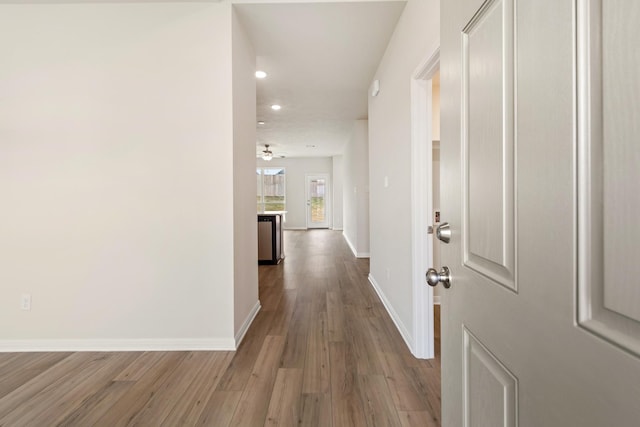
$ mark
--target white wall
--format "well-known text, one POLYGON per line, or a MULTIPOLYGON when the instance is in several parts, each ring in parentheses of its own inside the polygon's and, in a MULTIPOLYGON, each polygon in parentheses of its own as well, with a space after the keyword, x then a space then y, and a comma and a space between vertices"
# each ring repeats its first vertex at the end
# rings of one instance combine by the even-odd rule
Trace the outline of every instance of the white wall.
MULTIPOLYGON (((258 167, 284 167, 286 176, 285 180, 286 190, 286 221, 284 224, 284 229, 306 229, 306 214, 307 204, 305 188, 306 186, 306 174, 314 174, 318 173, 327 174, 331 177, 333 170, 332 157, 311 157, 307 158, 275 158, 269 162, 258 158, 256 163, 258 167)), ((331 211, 328 218, 332 217, 331 211)), ((254 144, 254 156, 255 154, 255 142, 254 144)))
POLYGON ((433 84, 432 87, 432 139, 438 141, 440 140, 440 84, 433 84))
POLYGON ((255 126, 256 110, 255 53, 246 33, 234 9, 232 22, 233 90, 233 163, 234 227, 234 334, 238 343, 259 308, 258 294, 257 245, 257 229, 255 209, 256 204, 255 153, 256 130, 255 126))
POLYGON ((358 120, 354 122, 352 133, 349 140, 345 146, 344 155, 343 175, 344 215, 344 229, 343 234, 354 254, 359 257, 369 257, 369 165, 368 161, 369 155, 368 120, 358 120))
POLYGON ((369 98, 369 147, 371 198, 370 202, 371 222, 371 252, 370 273, 390 308, 396 315, 395 320, 409 337, 413 336, 411 208, 411 107, 410 82, 414 71, 426 57, 432 53, 439 43, 439 0, 410 0, 404 10, 374 78, 380 80, 380 92, 378 96, 369 98), (384 184, 384 176, 388 177, 388 188, 384 184))
POLYGON ((333 193, 333 230, 343 230, 343 184, 344 168, 343 155, 332 157, 333 170, 332 174, 333 178, 332 183, 333 193))
MULTIPOLYGON (((0 201, 0 348, 217 348, 234 346, 234 214, 239 215, 240 201, 234 206, 233 185, 244 186, 243 178, 234 173, 231 58, 231 5, 214 3, 102 3, 98 4, 0 5, 0 201), (18 304, 22 293, 32 294, 32 311, 21 311, 18 304)), ((255 238, 249 233, 238 239, 251 246, 255 238)), ((249 132, 238 136, 237 141, 251 137, 249 132)), ((246 289, 254 278, 246 277, 246 289)))

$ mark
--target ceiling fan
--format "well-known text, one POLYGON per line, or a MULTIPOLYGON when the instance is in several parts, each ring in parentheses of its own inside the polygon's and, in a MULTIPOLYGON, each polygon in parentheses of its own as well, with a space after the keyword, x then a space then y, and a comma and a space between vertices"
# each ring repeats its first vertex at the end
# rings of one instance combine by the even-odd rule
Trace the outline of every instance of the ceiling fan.
POLYGON ((276 155, 274 155, 273 151, 269 148, 272 147, 268 144, 264 144, 265 149, 261 151, 257 150, 256 155, 257 159, 262 159, 266 161, 270 161, 274 158, 278 158, 282 159, 286 158, 286 153, 280 153, 276 155))
POLYGON ((265 150, 263 150, 262 159, 266 161, 268 161, 272 160, 273 156, 273 154, 271 150, 269 150, 269 144, 265 144, 265 150))

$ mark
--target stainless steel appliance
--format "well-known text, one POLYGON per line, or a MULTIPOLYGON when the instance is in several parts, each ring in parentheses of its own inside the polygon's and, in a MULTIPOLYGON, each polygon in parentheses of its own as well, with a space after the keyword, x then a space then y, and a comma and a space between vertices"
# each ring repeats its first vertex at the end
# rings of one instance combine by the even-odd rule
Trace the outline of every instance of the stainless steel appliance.
POLYGON ((275 213, 273 214, 258 214, 258 258, 259 264, 278 264, 284 258, 283 245, 282 222, 282 214, 275 213))

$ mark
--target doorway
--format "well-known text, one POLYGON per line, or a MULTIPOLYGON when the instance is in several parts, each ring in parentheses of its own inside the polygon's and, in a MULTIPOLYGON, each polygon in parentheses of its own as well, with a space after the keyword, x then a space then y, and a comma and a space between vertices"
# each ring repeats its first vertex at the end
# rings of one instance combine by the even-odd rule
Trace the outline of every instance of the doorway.
POLYGON ((306 176, 306 207, 307 217, 306 224, 308 229, 317 228, 329 228, 330 206, 330 183, 328 174, 310 174, 306 176))
POLYGON ((439 310, 434 310, 434 302, 439 302, 434 290, 426 284, 425 273, 428 268, 436 266, 434 258, 434 230, 437 225, 435 211, 439 201, 439 192, 434 195, 437 174, 437 186, 439 190, 439 171, 434 170, 439 164, 440 115, 439 110, 439 71, 440 57, 438 47, 416 68, 411 81, 412 153, 412 221, 413 309, 414 343, 412 351, 415 357, 428 359, 435 358, 435 339, 436 325, 435 311, 439 314, 439 310))

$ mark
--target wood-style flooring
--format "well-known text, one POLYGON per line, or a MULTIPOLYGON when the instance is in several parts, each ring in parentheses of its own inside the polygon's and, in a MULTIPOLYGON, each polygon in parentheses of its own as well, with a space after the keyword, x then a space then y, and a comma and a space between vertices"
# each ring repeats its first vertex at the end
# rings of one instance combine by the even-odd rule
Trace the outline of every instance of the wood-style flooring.
POLYGON ((367 279, 369 267, 368 260, 354 258, 339 232, 323 230, 285 232, 286 259, 278 266, 259 266, 261 310, 237 352, 214 352, 10 353, 0 354, 0 426, 243 426, 410 426, 433 427, 440 425, 440 360, 416 360, 411 354, 367 279))

